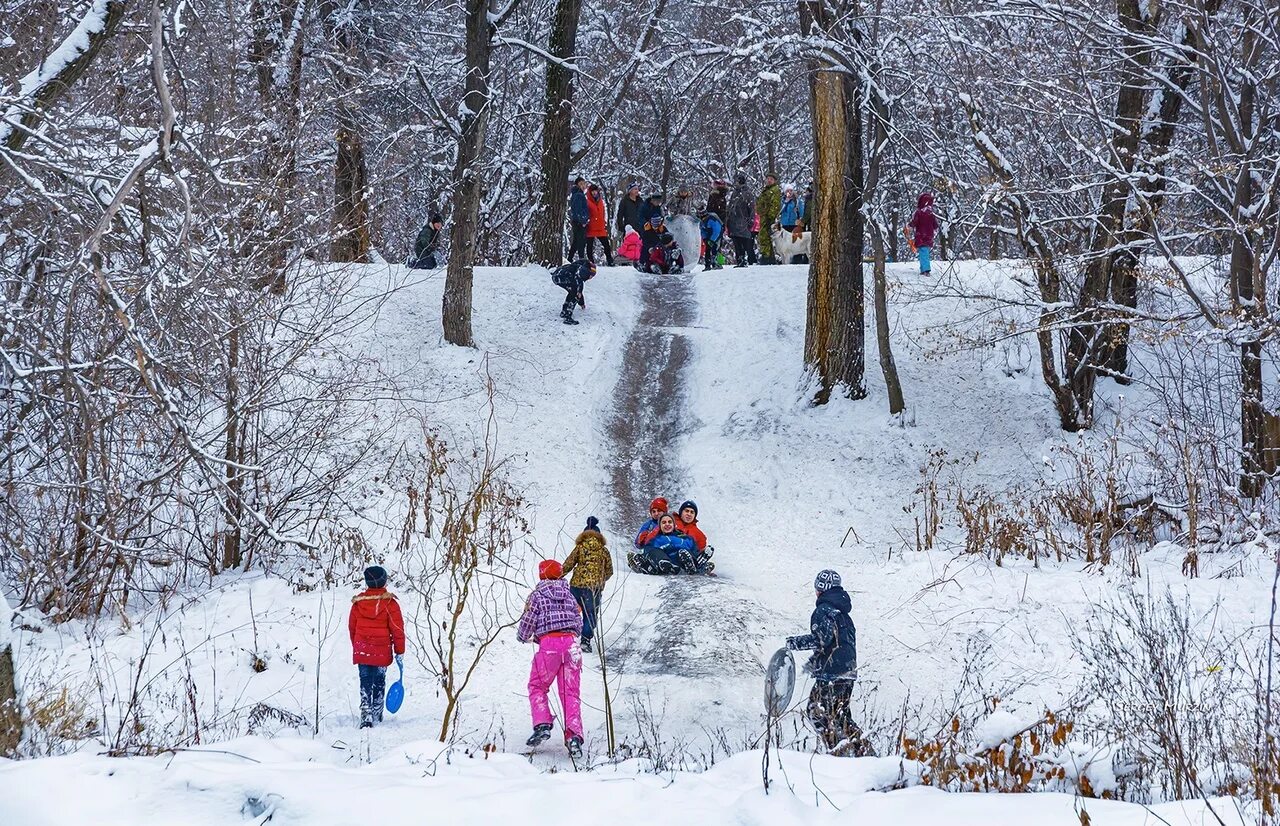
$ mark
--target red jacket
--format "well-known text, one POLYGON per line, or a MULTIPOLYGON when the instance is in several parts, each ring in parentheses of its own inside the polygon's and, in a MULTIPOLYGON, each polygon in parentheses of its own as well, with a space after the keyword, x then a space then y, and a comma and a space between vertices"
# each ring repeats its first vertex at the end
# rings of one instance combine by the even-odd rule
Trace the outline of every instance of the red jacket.
POLYGON ((389 666, 393 661, 393 653, 402 655, 405 651, 405 637, 403 619, 396 597, 384 588, 366 590, 353 598, 353 603, 349 617, 349 629, 353 650, 353 663, 358 665, 389 666))
POLYGON ((699 552, 705 550, 707 543, 707 538, 704 532, 698 527, 696 517, 693 522, 685 522, 677 516, 676 519, 676 528, 693 539, 699 552))
POLYGON ((587 204, 589 217, 586 236, 590 238, 604 238, 608 236, 608 232, 606 216, 606 206, 602 196, 593 196, 588 193, 587 204))

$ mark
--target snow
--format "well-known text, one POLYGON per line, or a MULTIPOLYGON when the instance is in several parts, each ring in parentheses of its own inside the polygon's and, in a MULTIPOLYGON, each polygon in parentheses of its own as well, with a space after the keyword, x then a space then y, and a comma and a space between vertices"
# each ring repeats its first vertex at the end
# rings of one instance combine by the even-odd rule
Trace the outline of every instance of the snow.
MULTIPOLYGON (((632 574, 623 562, 635 525, 610 524, 608 421, 628 336, 641 319, 641 291, 665 286, 626 268, 604 268, 587 286, 580 327, 564 327, 556 317, 563 294, 540 268, 479 268, 475 276, 475 350, 444 345, 439 328, 443 275, 378 265, 358 269, 362 290, 397 292, 345 346, 369 361, 399 395, 370 402, 369 427, 391 424, 409 451, 420 448, 421 421, 462 450, 484 444, 492 412, 497 450, 530 503, 531 531, 511 593, 523 600, 539 557, 565 557, 588 515, 600 515, 619 572, 606 591, 601 633, 611 649, 610 692, 625 761, 615 765, 605 754, 603 681, 591 657, 582 676, 587 757, 575 768, 554 740, 531 757, 519 756, 529 725, 524 687, 531 650, 503 634, 476 672, 448 750, 436 741, 444 704, 411 630, 403 711, 369 734, 356 731, 355 676, 343 625, 354 583, 302 594, 262 574, 219 576, 209 592, 119 618, 14 633, 23 686, 62 686, 87 700, 111 732, 140 670, 148 738, 191 739, 190 703, 200 709, 202 749, 119 761, 96 756, 100 744, 67 756, 0 764, 0 823, 125 822, 239 823, 266 816, 246 801, 266 801, 275 823, 344 824, 362 820, 371 807, 390 816, 441 811, 453 822, 559 822, 566 811, 589 810, 619 823, 701 820, 750 823, 1079 823, 1075 800, 1066 795, 949 795, 922 787, 879 793, 900 778, 897 758, 845 760, 810 755, 814 737, 801 717, 810 679, 800 675, 792 708, 780 726, 784 749, 767 797, 760 781, 763 665, 786 636, 806 631, 816 571, 836 567, 853 597, 860 660, 854 717, 890 721, 909 706, 926 718, 968 689, 1002 699, 973 735, 989 746, 1070 697, 1083 669, 1072 640, 1095 605, 1118 598, 1133 582, 1120 569, 1089 569, 1081 560, 1041 561, 915 550, 922 466, 938 455, 965 485, 1001 488, 1048 473, 1067 437, 1060 430, 1026 342, 1006 338, 994 348, 970 343, 1011 321, 985 304, 955 298, 957 285, 987 295, 1019 294, 1020 262, 939 264, 931 282, 901 263, 889 266, 890 321, 909 410, 903 419, 890 418, 869 327, 866 399, 811 407, 802 362, 807 275, 805 266, 700 272, 691 277, 697 318, 676 331, 692 343, 676 437, 667 445, 682 469, 678 488, 651 494, 698 501, 720 577, 666 579, 632 574), (313 739, 277 725, 278 737, 243 737, 249 710, 260 702, 301 716, 320 730, 313 739), (674 609, 691 634, 666 665, 643 656, 660 644, 660 612, 674 609), (250 669, 251 653, 266 660, 266 671, 250 669), (71 782, 84 794, 58 795, 71 782)), ((1200 579, 1181 576, 1179 548, 1166 544, 1142 557, 1142 587, 1158 594, 1169 588, 1228 633, 1264 627, 1271 578, 1249 555, 1203 561, 1200 579)), ((388 564, 396 591, 401 561, 391 550, 405 508, 403 491, 389 479, 360 492, 377 559, 388 564)), ((1088 800, 1093 824, 1158 823, 1139 805, 1088 800)), ((1071 744, 1095 788, 1110 788, 1110 754, 1071 744)), ((1203 803, 1153 806, 1168 822, 1202 822, 1203 803)), ((402 590, 408 622, 421 620, 402 590)), ((1236 818, 1230 800, 1215 809, 1236 818)))
MULTIPOLYGON (((1050 826, 1079 826, 1079 809, 1087 810, 1094 826, 1143 826, 1160 823, 1188 824, 1210 821, 1204 802, 1142 806, 1101 800, 1082 801, 1065 794, 1009 795, 950 794, 922 787, 884 793, 875 790, 892 786, 900 776, 899 761, 887 758, 850 760, 788 752, 772 755, 770 795, 763 792, 760 751, 748 751, 722 761, 705 773, 651 773, 642 761, 630 761, 591 772, 542 773, 521 756, 470 751, 429 742, 409 742, 364 765, 350 744, 335 746, 291 738, 247 738, 162 756, 117 760, 84 753, 60 758, 0 764, 0 821, 28 826, 59 826, 66 823, 131 826, 140 822, 205 826, 252 823, 327 825, 367 823, 370 819, 458 824, 520 823, 558 826, 587 811, 592 819, 622 826, 662 823, 722 823, 799 826, 856 822, 868 826, 912 825, 983 826, 992 823, 1035 823, 1050 826), (73 777, 75 794, 65 793, 73 777)), ((1213 801, 1229 826, 1244 822, 1226 800, 1213 801)))

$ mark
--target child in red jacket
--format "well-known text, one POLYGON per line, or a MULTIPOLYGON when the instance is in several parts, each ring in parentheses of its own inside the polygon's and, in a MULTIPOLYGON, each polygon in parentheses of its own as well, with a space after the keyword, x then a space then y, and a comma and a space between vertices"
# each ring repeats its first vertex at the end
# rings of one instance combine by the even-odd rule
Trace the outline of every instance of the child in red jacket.
POLYGON ((359 669, 360 687, 361 728, 369 728, 383 719, 386 669, 394 660, 399 661, 405 651, 405 636, 402 616, 396 596, 386 590, 387 572, 380 565, 365 569, 364 576, 367 589, 354 597, 349 619, 349 631, 353 649, 353 661, 359 669))

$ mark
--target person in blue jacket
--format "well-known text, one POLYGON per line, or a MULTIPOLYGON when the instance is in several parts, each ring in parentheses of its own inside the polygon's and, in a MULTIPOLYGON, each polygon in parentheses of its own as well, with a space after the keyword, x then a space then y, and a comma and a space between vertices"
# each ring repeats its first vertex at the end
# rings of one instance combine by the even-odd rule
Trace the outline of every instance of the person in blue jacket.
POLYGON ((706 270, 712 270, 724 268, 718 262, 719 243, 723 233, 723 225, 717 213, 705 211, 700 214, 701 230, 702 238, 705 243, 705 250, 704 257, 706 270))
POLYGON ((779 217, 779 223, 783 230, 789 233, 793 232, 796 226, 800 222, 803 208, 802 203, 798 200, 794 186, 788 185, 784 191, 779 217))
POLYGON ((857 674, 856 631, 850 615, 852 605, 850 595, 843 589, 840 576, 836 571, 828 569, 820 572, 815 579, 816 605, 810 619, 810 633, 787 638, 787 648, 791 650, 810 650, 814 651, 804 668, 815 678, 806 713, 830 753, 866 756, 873 753, 864 738, 860 727, 853 721, 849 706, 852 691, 857 674))
POLYGON ((583 177, 577 177, 570 195, 570 220, 572 236, 571 245, 568 256, 570 261, 586 257, 587 232, 590 216, 586 192, 589 184, 583 177))
POLYGON ((675 574, 682 570, 691 570, 696 568, 695 561, 696 546, 692 538, 676 530, 674 517, 668 513, 663 513, 658 522, 658 527, 638 537, 637 542, 643 544, 643 555, 629 554, 628 561, 632 569, 642 573, 665 574, 675 574))

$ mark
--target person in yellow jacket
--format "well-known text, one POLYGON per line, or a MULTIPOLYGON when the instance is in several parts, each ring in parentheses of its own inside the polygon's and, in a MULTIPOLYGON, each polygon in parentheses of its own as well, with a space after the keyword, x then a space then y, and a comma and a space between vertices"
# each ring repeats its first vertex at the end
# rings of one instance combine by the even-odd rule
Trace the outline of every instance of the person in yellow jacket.
POLYGON ((775 264, 779 263, 774 253, 772 234, 775 223, 779 220, 782 202, 782 193, 776 176, 771 173, 765 176, 766 185, 756 200, 755 209, 759 219, 758 244, 761 256, 760 264, 775 264))
POLYGON ((614 573, 611 557, 596 517, 590 516, 587 520, 586 528, 576 538, 574 550, 570 553, 563 565, 564 574, 572 573, 570 588, 583 613, 583 627, 581 639, 581 651, 592 652, 591 644, 597 624, 599 605, 604 586, 614 573))

